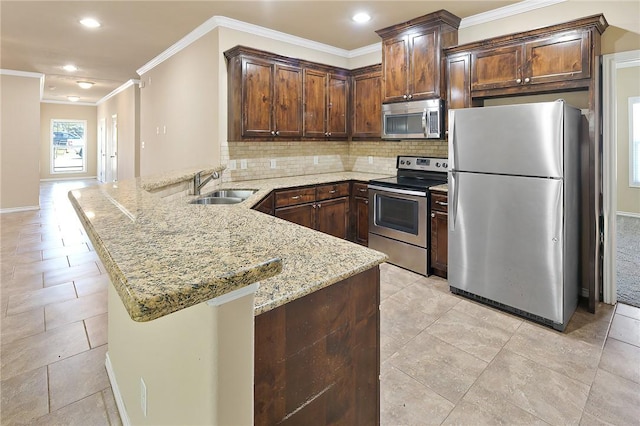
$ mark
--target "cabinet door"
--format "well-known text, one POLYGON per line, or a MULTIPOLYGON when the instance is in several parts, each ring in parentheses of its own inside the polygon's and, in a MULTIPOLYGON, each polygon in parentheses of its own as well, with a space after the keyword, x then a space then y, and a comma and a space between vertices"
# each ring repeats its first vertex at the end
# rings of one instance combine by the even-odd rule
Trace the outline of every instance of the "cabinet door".
POLYGON ((517 45, 471 52, 471 90, 487 90, 521 85, 522 80, 522 52, 523 48, 521 44, 517 45))
POLYGON ((524 84, 538 84, 559 81, 590 78, 590 31, 573 31, 556 35, 540 40, 525 43, 525 56, 527 60, 527 65, 524 71, 524 84))
POLYGON ((274 116, 275 132, 276 136, 287 136, 289 137, 302 136, 302 70, 299 68, 281 65, 275 65, 275 81, 274 86, 275 90, 273 110, 274 110, 274 116))
POLYGON ((383 102, 396 102, 405 100, 408 93, 408 73, 409 51, 409 40, 407 36, 385 40, 383 44, 383 102))
POLYGON ((410 52, 409 61, 408 86, 408 97, 412 100, 439 97, 440 93, 440 57, 438 37, 440 31, 432 29, 422 33, 409 36, 409 48, 410 52))
POLYGON ((348 197, 339 198, 328 200, 316 203, 317 216, 316 227, 315 229, 321 232, 335 236, 343 239, 347 239, 347 222, 349 211, 349 201, 348 197))
POLYGON ((381 135, 381 90, 381 72, 374 72, 355 76, 353 79, 352 90, 352 104, 351 137, 374 138, 380 139, 381 135))
POLYGON ((305 204, 275 209, 275 216, 294 223, 313 229, 315 228, 315 220, 316 206, 313 202, 308 204, 305 204))
POLYGON ((470 54, 452 56, 447 58, 447 106, 448 110, 459 108, 466 108, 471 107, 471 97, 469 80, 470 74, 470 54))
POLYGON ((326 122, 327 100, 327 84, 328 74, 324 72, 308 69, 304 69, 304 101, 304 110, 303 114, 304 120, 304 136, 311 137, 324 137, 326 132, 325 128, 326 122))
POLYGON ((369 212, 369 203, 368 198, 358 197, 354 197, 354 241, 359 244, 366 246, 368 245, 368 234, 369 212))
POLYGON ((259 137, 270 136, 273 129, 272 102, 273 98, 273 64, 267 61, 253 58, 242 58, 243 87, 242 108, 242 137, 248 137, 257 136, 259 137))
POLYGON ((346 76, 329 74, 328 94, 327 117, 327 125, 326 129, 329 137, 334 138, 346 138, 348 135, 347 118, 348 80, 346 76))
POLYGON ((445 212, 433 210, 431 214, 431 247, 430 251, 431 265, 434 274, 447 278, 448 248, 448 238, 447 213, 445 212))
POLYGON ((254 205, 253 209, 267 214, 272 215, 274 214, 274 196, 273 192, 272 192, 255 206, 254 205))

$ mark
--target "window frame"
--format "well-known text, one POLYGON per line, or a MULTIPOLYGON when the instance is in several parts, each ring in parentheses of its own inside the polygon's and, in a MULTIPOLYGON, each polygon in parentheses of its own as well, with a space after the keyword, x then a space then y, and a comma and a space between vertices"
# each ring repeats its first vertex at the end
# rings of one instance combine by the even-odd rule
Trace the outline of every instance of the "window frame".
POLYGON ((629 187, 640 188, 640 96, 628 97, 629 145, 629 187), (634 122, 634 110, 636 115, 636 119, 634 122), (634 139, 634 133, 638 136, 634 139))
POLYGON ((49 143, 50 173, 51 175, 72 174, 78 174, 87 173, 87 148, 88 150, 87 133, 88 127, 87 120, 77 119, 53 118, 50 122, 49 143), (54 122, 62 122, 83 124, 82 125, 84 129, 83 142, 82 165, 82 170, 71 170, 57 171, 55 164, 55 156, 54 135, 54 122))

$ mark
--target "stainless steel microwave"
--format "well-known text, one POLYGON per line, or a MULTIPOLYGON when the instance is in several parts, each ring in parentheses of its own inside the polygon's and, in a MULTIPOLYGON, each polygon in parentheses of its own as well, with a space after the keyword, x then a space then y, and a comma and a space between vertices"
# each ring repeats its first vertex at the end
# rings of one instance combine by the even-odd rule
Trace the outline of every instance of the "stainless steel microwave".
POLYGON ((441 99, 424 100, 407 102, 384 104, 382 106, 382 139, 442 139, 443 121, 443 103, 441 99))

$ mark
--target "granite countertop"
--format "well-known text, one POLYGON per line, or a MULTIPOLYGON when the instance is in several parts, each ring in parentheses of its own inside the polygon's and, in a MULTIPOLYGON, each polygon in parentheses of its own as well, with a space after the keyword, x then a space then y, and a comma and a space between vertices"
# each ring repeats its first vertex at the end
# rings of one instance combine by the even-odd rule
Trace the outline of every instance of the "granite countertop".
POLYGON ((447 192, 448 192, 448 184, 444 184, 435 186, 428 188, 432 191, 447 192))
POLYGON ((255 282, 261 282, 255 297, 255 315, 259 314, 371 268, 387 260, 385 254, 250 209, 273 189, 350 180, 366 181, 386 176, 374 174, 346 172, 227 183, 215 189, 258 189, 256 193, 242 203, 231 205, 199 205, 187 203, 193 196, 164 199, 148 191, 163 186, 153 182, 162 181, 164 185, 191 179, 197 170, 212 170, 216 168, 200 168, 151 179, 134 179, 71 191, 69 197, 131 318, 137 321, 149 321, 222 295, 255 282))

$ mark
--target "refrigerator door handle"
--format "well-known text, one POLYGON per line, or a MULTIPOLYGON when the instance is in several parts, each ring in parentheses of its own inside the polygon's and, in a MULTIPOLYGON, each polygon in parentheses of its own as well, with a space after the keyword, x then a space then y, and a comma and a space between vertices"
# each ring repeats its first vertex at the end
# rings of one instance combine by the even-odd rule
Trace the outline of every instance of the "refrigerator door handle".
POLYGON ((456 148, 455 129, 455 110, 449 110, 448 123, 449 154, 448 157, 450 170, 458 170, 456 163, 456 154, 457 146, 456 148))
POLYGON ((458 194, 458 188, 456 184, 456 171, 450 171, 449 174, 448 179, 449 203, 448 222, 450 231, 455 231, 455 228, 457 216, 458 194))

